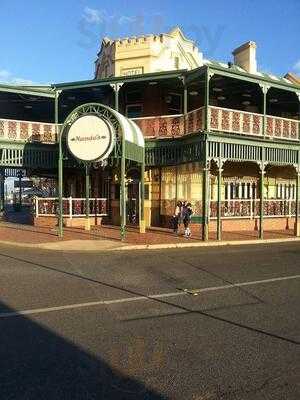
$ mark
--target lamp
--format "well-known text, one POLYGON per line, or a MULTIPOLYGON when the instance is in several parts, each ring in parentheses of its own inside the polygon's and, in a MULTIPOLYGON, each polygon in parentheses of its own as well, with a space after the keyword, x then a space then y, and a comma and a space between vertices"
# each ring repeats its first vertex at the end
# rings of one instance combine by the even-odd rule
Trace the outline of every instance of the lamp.
POLYGON ((165 97, 165 102, 168 104, 170 104, 172 100, 172 97, 169 95, 165 97))
POLYGON ((188 93, 190 94, 188 95, 193 96, 197 96, 198 95, 198 91, 192 91, 188 93))
POLYGON ((215 92, 221 92, 224 90, 222 88, 214 87, 212 90, 215 92))
POLYGON ((227 98, 224 96, 218 96, 217 99, 221 101, 225 100, 227 98))
POLYGON ((246 106, 250 105, 250 101, 243 101, 242 104, 246 106))

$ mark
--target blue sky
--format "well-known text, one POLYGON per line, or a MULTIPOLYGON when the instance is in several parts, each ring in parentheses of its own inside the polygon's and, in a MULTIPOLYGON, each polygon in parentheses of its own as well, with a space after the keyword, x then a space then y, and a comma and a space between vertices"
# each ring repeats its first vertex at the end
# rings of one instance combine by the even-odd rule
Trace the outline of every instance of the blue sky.
POLYGON ((257 59, 260 70, 282 75, 289 71, 300 74, 300 0, 273 1, 269 0, 233 0, 229 1, 209 0, 180 1, 176 0, 127 1, 123 0, 26 0, 1 0, 0 13, 1 17, 0 32, 1 55, 0 60, 0 81, 15 83, 21 82, 48 83, 88 79, 93 77, 95 59, 103 36, 120 37, 145 33, 160 33, 168 31, 173 26, 179 25, 188 36, 195 40, 206 57, 226 62, 230 60, 232 50, 247 40, 257 41, 257 59))

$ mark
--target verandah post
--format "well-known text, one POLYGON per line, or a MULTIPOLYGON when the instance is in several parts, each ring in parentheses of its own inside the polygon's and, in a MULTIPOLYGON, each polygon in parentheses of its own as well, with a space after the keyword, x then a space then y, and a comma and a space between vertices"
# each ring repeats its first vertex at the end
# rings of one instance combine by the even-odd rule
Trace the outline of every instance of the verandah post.
POLYGON ((262 133, 265 138, 266 135, 266 127, 267 109, 267 96, 268 90, 271 88, 268 86, 263 84, 259 86, 261 87, 263 94, 263 120, 262 129, 262 133))
POLYGON ((5 168, 2 168, 0 172, 0 214, 3 215, 5 206, 5 168))
POLYGON ((139 208, 140 212, 139 219, 140 233, 145 233, 145 225, 144 208, 145 188, 144 180, 145 170, 145 152, 143 148, 143 160, 141 164, 141 172, 140 191, 139 190, 140 194, 139 202, 140 206, 139 208))
POLYGON ((265 165, 265 148, 262 148, 262 161, 260 165, 259 164, 260 172, 260 206, 259 225, 259 238, 263 240, 264 234, 263 226, 264 216, 264 185, 265 165))
POLYGON ((59 211, 58 220, 58 235, 61 239, 63 236, 63 161, 62 140, 62 136, 63 132, 58 125, 59 121, 59 99, 60 91, 55 91, 55 122, 56 136, 59 143, 59 147, 58 168, 58 213, 59 211))
POLYGON ((204 148, 204 162, 202 185, 202 239, 203 241, 207 241, 209 237, 209 199, 210 193, 209 184, 210 160, 208 157, 208 144, 207 137, 205 137, 204 148))
MULTIPOLYGON (((220 158, 219 157, 218 164, 218 186, 217 207, 217 240, 221 241, 222 239, 222 179, 223 165, 224 161, 220 158)), ((221 147, 221 143, 219 143, 219 154, 221 154, 220 151, 221 147)))
POLYGON ((296 171, 296 197, 295 202, 296 200, 295 211, 295 230, 294 228, 295 235, 296 237, 300 237, 300 151, 298 151, 298 163, 299 164, 295 165, 296 171))
POLYGON ((90 231, 90 165, 87 163, 85 166, 85 183, 86 201, 86 217, 85 230, 90 231))
MULTIPOLYGON (((120 234, 122 242, 125 238, 126 230, 126 180, 126 164, 125 153, 126 149, 125 138, 124 133, 121 138, 121 154, 120 177, 121 175, 120 184, 120 234)), ((123 84, 122 82, 118 83, 111 84, 112 89, 113 88, 115 96, 115 110, 119 112, 119 91, 123 84)))

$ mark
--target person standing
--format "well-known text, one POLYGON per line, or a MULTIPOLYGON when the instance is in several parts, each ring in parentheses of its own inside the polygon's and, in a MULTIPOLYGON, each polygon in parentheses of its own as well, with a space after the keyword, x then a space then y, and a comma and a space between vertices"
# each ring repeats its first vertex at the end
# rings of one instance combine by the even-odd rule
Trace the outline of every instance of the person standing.
POLYGON ((182 210, 182 204, 179 200, 176 205, 173 217, 173 230, 175 234, 179 234, 178 233, 179 224, 182 210))
POLYGON ((193 213, 191 203, 187 203, 184 210, 183 220, 184 228, 184 236, 185 238, 189 238, 191 235, 190 227, 191 217, 193 213))

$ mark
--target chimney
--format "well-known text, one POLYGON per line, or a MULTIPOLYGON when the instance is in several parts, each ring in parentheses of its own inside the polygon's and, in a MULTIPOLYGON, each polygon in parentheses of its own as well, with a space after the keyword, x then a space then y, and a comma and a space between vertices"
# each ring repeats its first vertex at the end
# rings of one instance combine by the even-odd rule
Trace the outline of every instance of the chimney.
POLYGON ((256 50, 256 43, 252 41, 249 41, 235 49, 232 53, 234 57, 234 63, 244 69, 249 73, 256 73, 257 71, 256 50))

